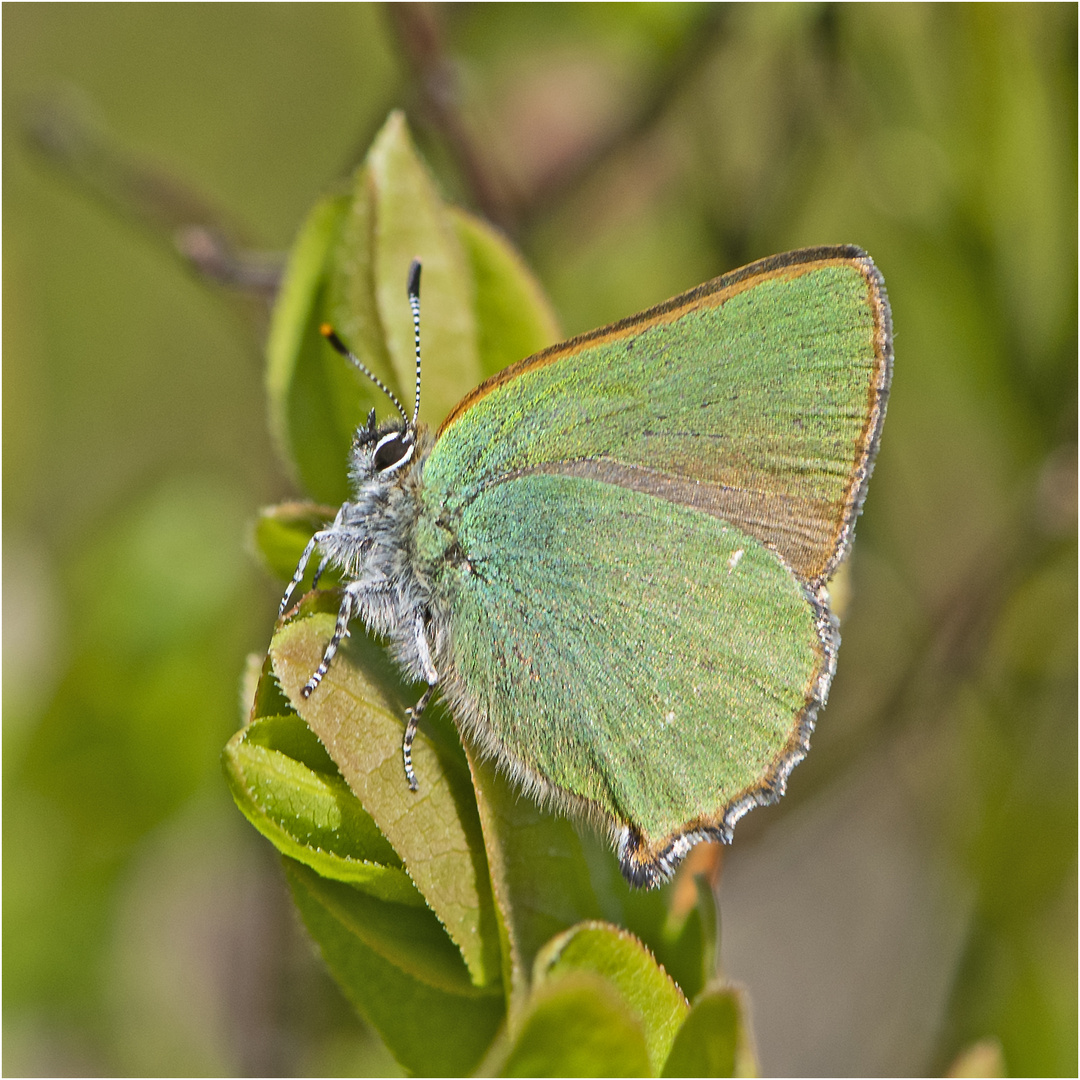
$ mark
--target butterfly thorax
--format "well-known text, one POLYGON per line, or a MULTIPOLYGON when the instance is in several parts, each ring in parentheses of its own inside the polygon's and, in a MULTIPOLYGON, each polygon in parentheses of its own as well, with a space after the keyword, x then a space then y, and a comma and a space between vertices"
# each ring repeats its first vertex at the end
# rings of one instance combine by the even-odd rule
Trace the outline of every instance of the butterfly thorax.
POLYGON ((354 614, 358 614, 371 631, 389 638, 392 654, 410 678, 431 683, 437 680, 431 656, 435 642, 427 639, 427 627, 431 620, 432 591, 430 578, 416 552, 417 521, 422 511, 422 475, 424 462, 435 440, 425 426, 386 425, 377 429, 370 419, 368 426, 359 428, 350 454, 350 475, 355 497, 341 506, 333 523, 319 533, 318 546, 324 561, 340 571, 346 591, 352 596, 354 614))

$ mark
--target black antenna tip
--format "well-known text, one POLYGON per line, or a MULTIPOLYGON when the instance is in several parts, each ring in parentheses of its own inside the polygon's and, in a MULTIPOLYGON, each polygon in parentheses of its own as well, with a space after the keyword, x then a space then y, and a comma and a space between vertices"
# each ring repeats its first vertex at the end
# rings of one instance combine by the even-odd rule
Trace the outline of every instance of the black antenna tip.
POLYGON ((408 279, 407 290, 409 298, 418 298, 420 290, 421 260, 415 258, 411 263, 409 270, 408 279))

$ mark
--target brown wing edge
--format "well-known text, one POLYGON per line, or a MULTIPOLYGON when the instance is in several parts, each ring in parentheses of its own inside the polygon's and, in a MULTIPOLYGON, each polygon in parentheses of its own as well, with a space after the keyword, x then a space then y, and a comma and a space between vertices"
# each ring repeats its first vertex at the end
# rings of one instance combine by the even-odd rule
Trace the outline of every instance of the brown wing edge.
POLYGON ((647 838, 634 823, 613 817, 592 801, 559 788, 538 773, 520 763, 492 733, 481 717, 475 703, 456 679, 453 664, 444 665, 440 687, 465 739, 483 756, 492 761, 514 786, 540 805, 585 822, 610 838, 625 878, 634 887, 655 888, 667 882, 693 846, 709 838, 727 844, 732 842, 734 824, 752 808, 777 802, 784 793, 790 772, 806 755, 819 708, 824 707, 835 670, 840 638, 838 624, 829 607, 826 587, 804 588, 805 595, 815 612, 820 649, 817 664, 807 683, 803 707, 793 725, 787 743, 762 777, 713 812, 691 820, 666 837, 647 838))
POLYGON ((835 550, 821 574, 810 582, 811 587, 817 587, 830 579, 847 556, 854 538, 854 526, 863 506, 876 459, 891 387, 893 364, 893 334, 891 310, 883 277, 870 257, 863 252, 854 260, 864 275, 868 288, 868 300, 872 309, 874 332, 875 369, 868 391, 867 419, 857 444, 858 450, 849 488, 844 500, 845 512, 837 538, 835 550))
POLYGON ((697 843, 710 839, 726 844, 732 843, 734 827, 745 814, 756 807, 774 804, 784 795, 790 773, 806 756, 819 709, 825 706, 835 670, 840 641, 839 626, 829 607, 827 589, 822 585, 815 589, 805 588, 807 599, 814 608, 821 651, 818 665, 808 682, 804 703, 785 746, 762 778, 742 791, 717 811, 686 823, 674 834, 652 842, 631 824, 622 825, 615 838, 615 846, 623 875, 630 884, 638 887, 655 888, 669 881, 681 861, 697 843))

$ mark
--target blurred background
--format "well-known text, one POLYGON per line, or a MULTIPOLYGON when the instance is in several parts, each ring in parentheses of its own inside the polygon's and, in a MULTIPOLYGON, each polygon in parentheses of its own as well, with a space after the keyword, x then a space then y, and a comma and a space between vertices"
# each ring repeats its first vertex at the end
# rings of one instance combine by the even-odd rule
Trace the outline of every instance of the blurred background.
POLYGON ((785 801, 742 822, 720 878, 723 973, 748 987, 762 1068, 769 1075, 939 1074, 974 1040, 997 1039, 1012 1075, 1074 1075, 1077 1062, 1077 6, 671 5, 5 5, 3 9, 3 1069, 6 1074, 381 1074, 395 1066, 342 1001, 297 926, 274 854, 234 809, 220 773, 219 751, 241 721, 240 683, 247 653, 266 649, 280 592, 248 555, 247 530, 258 507, 295 493, 267 437, 261 355, 276 266, 314 200, 357 163, 391 108, 402 106, 445 194, 494 220, 523 248, 570 334, 622 317, 753 259, 800 246, 851 242, 866 247, 884 273, 894 309, 896 369, 883 443, 847 581, 839 671, 809 758, 793 775, 785 801))

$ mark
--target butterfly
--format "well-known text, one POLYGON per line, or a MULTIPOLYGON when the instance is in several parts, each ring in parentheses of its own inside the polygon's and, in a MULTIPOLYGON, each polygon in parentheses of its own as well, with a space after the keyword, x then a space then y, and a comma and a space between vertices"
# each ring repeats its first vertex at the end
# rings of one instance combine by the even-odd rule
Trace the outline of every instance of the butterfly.
POLYGON ((283 615, 315 552, 342 576, 343 591, 334 631, 301 696, 315 694, 354 618, 384 637, 405 676, 427 687, 407 714, 402 751, 406 783, 419 789, 410 752, 419 721, 436 688, 445 698, 460 730, 528 794, 607 829, 627 881, 648 888, 663 883, 694 844, 709 837, 729 843, 740 816, 783 795, 791 769, 805 756, 818 710, 826 703, 840 640, 826 584, 850 548, 880 439, 892 374, 892 318, 883 279, 868 254, 851 246, 804 249, 760 260, 636 315, 540 352, 495 375, 464 397, 434 434, 420 422, 420 262, 410 267, 407 294, 413 317, 417 383, 412 415, 327 326, 328 342, 384 391, 400 415, 379 424, 374 408, 355 434, 349 460, 353 497, 309 540, 280 606, 283 615))

